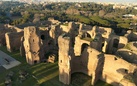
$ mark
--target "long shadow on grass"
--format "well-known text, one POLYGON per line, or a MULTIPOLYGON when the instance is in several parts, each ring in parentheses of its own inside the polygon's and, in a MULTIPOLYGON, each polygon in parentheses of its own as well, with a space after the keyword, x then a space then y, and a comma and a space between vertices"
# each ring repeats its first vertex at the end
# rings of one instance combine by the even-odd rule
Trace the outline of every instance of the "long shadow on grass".
POLYGON ((34 74, 41 73, 39 72, 44 71, 52 68, 53 67, 57 66, 57 63, 53 64, 43 64, 38 66, 31 69, 33 72, 32 73, 34 74))
MULTIPOLYGON (((72 74, 71 78, 71 82, 70 85, 65 85, 59 81, 59 76, 58 75, 53 77, 49 79, 48 78, 50 77, 46 76, 47 77, 42 79, 47 79, 41 83, 40 86, 92 86, 90 85, 92 77, 89 76, 85 74, 81 73, 75 73, 73 74, 72 74)), ((112 86, 100 80, 94 85, 97 86, 112 86)), ((55 71, 54 73, 50 73, 54 75, 55 71)))
POLYGON ((64 84, 59 81, 59 76, 57 76, 49 80, 47 80, 47 81, 42 83, 40 86, 66 86, 64 84))
POLYGON ((58 62, 55 63, 51 64, 53 63, 49 63, 45 64, 47 63, 42 63, 36 64, 31 67, 31 70, 34 70, 42 66, 48 66, 53 65, 57 65, 58 62))
POLYGON ((71 84, 68 86, 90 86, 91 78, 91 77, 83 73, 78 73, 80 72, 76 73, 75 73, 71 75, 71 84))
POLYGON ((46 76, 51 74, 55 72, 56 71, 58 71, 58 66, 54 66, 56 67, 53 67, 49 69, 44 70, 38 73, 33 74, 37 77, 46 77, 46 76))
POLYGON ((36 76, 40 84, 53 78, 57 76, 58 76, 58 66, 56 66, 52 68, 51 69, 41 73, 37 74, 36 76))
POLYGON ((53 78, 42 83, 40 86, 89 86, 90 82, 88 81, 92 80, 90 79, 92 78, 82 73, 74 73, 73 75, 72 73, 71 81, 70 85, 65 85, 59 81, 59 76, 57 76, 53 78), (87 82, 89 82, 89 83, 88 85, 87 82))

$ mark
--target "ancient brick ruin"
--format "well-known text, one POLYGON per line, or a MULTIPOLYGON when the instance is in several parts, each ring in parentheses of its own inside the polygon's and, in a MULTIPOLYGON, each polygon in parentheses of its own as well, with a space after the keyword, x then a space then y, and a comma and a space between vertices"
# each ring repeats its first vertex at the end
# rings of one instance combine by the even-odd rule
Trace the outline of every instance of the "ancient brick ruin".
POLYGON ((60 36, 58 40, 59 50, 59 80, 65 84, 70 84, 71 78, 71 74, 75 73, 76 72, 81 72, 90 76, 92 76, 92 79, 91 84, 94 85, 99 79, 104 81, 115 86, 136 86, 137 84, 136 73, 137 67, 135 62, 136 56, 137 54, 135 52, 136 48, 136 42, 135 42, 131 44, 135 46, 132 46, 132 52, 131 54, 131 50, 128 50, 124 49, 125 47, 128 43, 128 38, 127 38, 124 36, 119 36, 115 35, 115 34, 111 28, 97 27, 98 26, 91 27, 87 29, 86 26, 84 29, 84 25, 80 25, 79 29, 78 27, 79 32, 77 35, 76 37, 75 35, 74 45, 73 45, 71 33, 67 33, 60 36))
POLYGON ((68 22, 62 23, 56 20, 49 19, 49 23, 50 21, 52 23, 47 26, 43 27, 28 26, 23 29, 21 29, 17 27, 9 25, 4 25, 0 30, 0 45, 2 46, 6 46, 9 52, 13 52, 19 50, 21 55, 26 57, 27 64, 28 63, 32 65, 35 64, 42 62, 48 62, 55 63, 53 62, 58 60, 57 59, 58 57, 59 73, 59 81, 60 81, 65 84, 69 85, 71 82, 71 74, 75 73, 76 72, 81 72, 90 76, 92 76, 91 84, 94 85, 99 79, 104 81, 115 86, 136 86, 137 84, 137 65, 136 67, 137 61, 137 32, 135 32, 127 31, 127 32, 124 36, 120 36, 116 35, 112 29, 103 27, 86 25, 81 23, 75 22, 68 22))

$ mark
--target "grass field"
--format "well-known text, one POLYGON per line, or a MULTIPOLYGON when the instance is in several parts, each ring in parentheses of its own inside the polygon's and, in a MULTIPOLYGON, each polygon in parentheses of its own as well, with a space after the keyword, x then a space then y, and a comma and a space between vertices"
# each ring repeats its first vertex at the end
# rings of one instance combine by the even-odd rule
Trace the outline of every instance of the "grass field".
MULTIPOLYGON (((58 72, 58 64, 57 62, 53 64, 49 63, 45 64, 47 63, 43 63, 37 64, 32 66, 26 63, 25 58, 26 57, 21 57, 19 51, 13 53, 9 53, 6 49, 5 47, 0 47, 0 51, 1 50, 6 53, 8 54, 17 60, 21 62, 21 64, 20 65, 8 70, 3 70, 5 71, 0 72, 0 86, 5 86, 4 83, 6 75, 11 71, 15 72, 14 73, 13 77, 12 78, 12 86, 67 86, 65 85, 60 82, 59 83, 58 72), (25 70, 27 71, 29 75, 27 77, 25 81, 21 82, 19 80, 19 71, 21 70, 25 70)), ((71 84, 68 86, 87 86, 88 82, 89 83, 91 79, 92 78, 84 74, 80 73, 74 73, 76 74, 72 74, 71 84)), ((100 81, 99 80, 95 86, 111 86, 106 83, 101 81, 100 81)))

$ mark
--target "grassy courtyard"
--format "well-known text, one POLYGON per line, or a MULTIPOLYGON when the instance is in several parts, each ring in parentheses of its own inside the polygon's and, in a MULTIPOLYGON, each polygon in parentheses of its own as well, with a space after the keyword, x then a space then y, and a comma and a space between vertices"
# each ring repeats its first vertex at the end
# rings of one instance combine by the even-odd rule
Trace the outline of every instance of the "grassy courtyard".
MULTIPOLYGON (((17 60, 21 62, 21 64, 20 65, 8 70, 6 70, 0 71, 0 86, 5 86, 5 83, 4 85, 6 75, 11 71, 14 73, 12 79, 12 86, 66 86, 60 82, 59 83, 58 74, 58 64, 57 62, 53 64, 49 63, 48 64, 44 63, 37 64, 32 66, 26 63, 25 58, 26 57, 21 57, 19 51, 13 53, 9 53, 6 49, 5 47, 0 47, 0 51, 1 50, 17 60), (19 77, 19 72, 20 70, 24 70, 27 71, 28 75, 24 81, 20 82, 19 77)), ((74 73, 76 74, 72 74, 72 81, 70 85, 68 86, 87 86, 88 82, 90 82, 91 79, 92 78, 86 75, 81 73, 74 73)), ((101 81, 98 81, 96 85, 94 86, 111 86, 101 81)))

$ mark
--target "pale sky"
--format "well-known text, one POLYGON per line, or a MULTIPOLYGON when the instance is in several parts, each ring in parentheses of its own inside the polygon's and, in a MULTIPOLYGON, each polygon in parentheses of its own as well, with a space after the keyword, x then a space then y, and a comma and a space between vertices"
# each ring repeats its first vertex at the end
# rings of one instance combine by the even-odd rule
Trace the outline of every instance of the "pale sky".
MULTIPOLYGON (((95 1, 95 2, 120 2, 120 3, 125 3, 125 2, 128 2, 128 3, 137 3, 137 0, 92 0, 92 1, 95 1)), ((90 0, 91 1, 91 0, 90 0)))
MULTIPOLYGON (((115 2, 120 3, 118 2, 123 3, 128 3, 126 2, 131 3, 137 3, 137 0, 74 0, 77 1, 85 1, 90 2, 88 1, 95 2, 115 2)), ((75 1, 73 0, 59 0, 62 1, 75 1)))
MULTIPOLYGON (((51 0, 49 1, 67 1, 71 2, 72 1, 72 2, 76 1, 89 2, 89 1, 92 2, 111 2, 124 3, 137 3, 137 0, 51 0)), ((8 0, 9 2, 11 0, 8 0)), ((2 1, 7 1, 5 0, 2 1)), ((48 2, 49 0, 47 0, 48 2)), ((15 0, 13 0, 13 1, 14 1, 15 0)), ((41 1, 42 1, 43 0, 41 0, 41 1)), ((45 1, 46 1, 46 0, 45 0, 45 1)))

